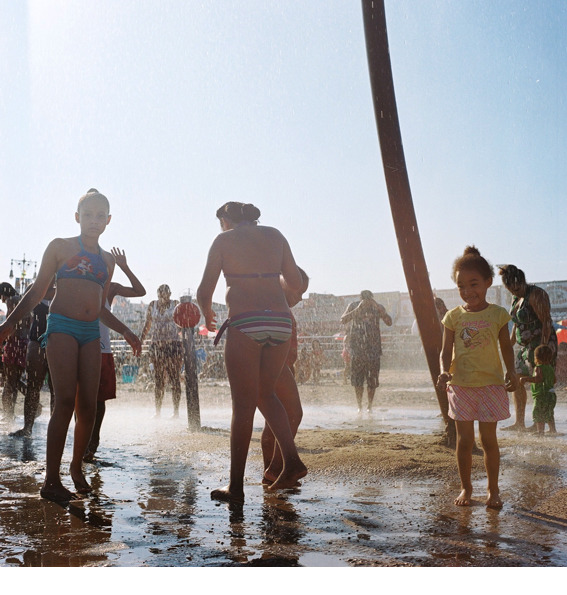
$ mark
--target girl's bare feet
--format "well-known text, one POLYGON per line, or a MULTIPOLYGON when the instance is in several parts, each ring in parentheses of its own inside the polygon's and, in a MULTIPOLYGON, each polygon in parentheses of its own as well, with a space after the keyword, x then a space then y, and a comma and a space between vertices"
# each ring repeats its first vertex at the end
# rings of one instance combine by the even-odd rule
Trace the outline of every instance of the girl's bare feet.
POLYGON ((231 491, 229 486, 225 486, 227 487, 216 489, 211 492, 211 499, 227 502, 237 503, 240 504, 244 502, 244 491, 231 491))
POLYGON ((70 470, 71 477, 78 493, 83 494, 87 494, 92 491, 92 487, 90 485, 87 481, 82 471, 77 472, 77 471, 70 470))
POLYGON ((296 487, 299 479, 307 475, 307 469, 303 463, 300 460, 297 465, 290 470, 284 469, 275 482, 270 485, 268 489, 272 491, 280 489, 286 489, 296 487))
POLYGON ((490 508, 494 508, 498 509, 503 507, 503 503, 499 496, 499 492, 493 493, 492 494, 489 490, 488 495, 486 502, 486 506, 490 508))
POLYGON ((65 505, 69 503, 69 501, 77 499, 77 496, 67 489, 60 483, 58 484, 44 484, 41 489, 40 492, 41 497, 61 505, 65 505))
POLYGON ((464 489, 462 489, 462 490, 458 497, 454 500, 454 504, 458 506, 470 506, 471 502, 472 490, 464 489))

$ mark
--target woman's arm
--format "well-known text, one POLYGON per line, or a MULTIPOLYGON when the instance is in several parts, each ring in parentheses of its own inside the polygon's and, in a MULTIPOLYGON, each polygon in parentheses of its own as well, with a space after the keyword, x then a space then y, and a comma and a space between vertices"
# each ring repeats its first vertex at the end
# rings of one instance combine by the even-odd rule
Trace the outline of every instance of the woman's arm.
POLYGON ((212 299, 222 268, 222 251, 220 245, 220 236, 217 236, 210 249, 202 279, 196 293, 197 302, 205 319, 205 326, 210 331, 216 330, 216 315, 212 308, 212 299))
POLYGON ((283 245, 281 273, 287 285, 293 290, 297 291, 301 289, 303 285, 303 279, 297 265, 288 242, 282 234, 283 245))
POLYGON ((142 331, 140 339, 142 343, 144 342, 149 331, 151 327, 152 321, 152 313, 154 302, 153 300, 149 305, 147 311, 145 324, 142 331))
POLYGON ((50 287, 57 270, 59 248, 64 240, 58 239, 54 239, 48 246, 44 253, 38 274, 31 288, 24 294, 22 298, 6 319, 4 323, 0 325, 0 343, 12 334, 18 322, 31 312, 36 305, 42 300, 45 294, 50 287))
POLYGON ((550 303, 548 293, 535 285, 529 297, 529 303, 536 314, 542 325, 541 345, 545 345, 548 344, 551 335, 552 325, 550 303))
POLYGON ((507 391, 512 392, 517 388, 518 382, 518 378, 515 369, 515 364, 513 348, 508 331, 508 325, 506 324, 500 329, 498 338, 499 340, 500 348, 506 369, 506 382, 505 386, 507 391))
POLYGON ((125 253, 120 251, 120 249, 113 247, 111 252, 115 259, 116 263, 119 267, 126 275, 132 286, 127 287, 115 282, 112 285, 108 295, 109 303, 112 303, 113 298, 117 295, 128 298, 137 297, 142 297, 147 294, 143 285, 131 270, 128 265, 125 253))
POLYGON ((443 329, 443 334, 442 347, 440 357, 440 373, 438 377, 437 386, 439 388, 446 389, 447 382, 451 380, 452 376, 449 371, 453 356, 454 338, 454 331, 444 326, 443 329))

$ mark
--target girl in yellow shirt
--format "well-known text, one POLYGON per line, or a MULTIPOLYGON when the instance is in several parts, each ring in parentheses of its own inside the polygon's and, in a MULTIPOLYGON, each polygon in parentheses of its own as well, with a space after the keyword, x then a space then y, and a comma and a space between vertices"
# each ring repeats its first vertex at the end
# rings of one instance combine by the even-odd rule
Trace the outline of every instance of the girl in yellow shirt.
POLYGON ((468 246, 461 257, 455 259, 452 275, 464 304, 447 312, 443 319, 443 343, 440 361, 441 369, 437 385, 448 391, 449 415, 456 421, 457 439, 456 457, 461 484, 461 491, 454 503, 459 506, 470 506, 473 487, 471 481, 472 453, 475 441, 474 422, 478 421, 488 481, 486 506, 496 508, 502 507, 498 484, 500 453, 496 435, 497 422, 510 417, 508 391, 513 391, 517 384, 514 362, 514 356, 507 325, 510 317, 505 308, 486 302, 486 294, 493 281, 494 272, 492 267, 474 246, 468 246), (506 368, 504 377, 498 345, 506 368))

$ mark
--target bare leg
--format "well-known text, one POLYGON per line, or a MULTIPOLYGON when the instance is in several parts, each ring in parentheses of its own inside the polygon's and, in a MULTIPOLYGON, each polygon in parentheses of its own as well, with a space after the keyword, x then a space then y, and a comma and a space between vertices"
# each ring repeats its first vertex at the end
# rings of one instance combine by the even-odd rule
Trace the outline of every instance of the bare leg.
POLYGON ((516 420, 514 424, 502 429, 507 430, 516 430, 521 431, 525 430, 525 412, 527 400, 527 395, 525 387, 521 382, 513 394, 515 410, 516 420))
POLYGON ((22 373, 23 369, 18 366, 10 364, 4 366, 5 382, 2 395, 3 413, 3 417, 4 421, 11 421, 14 417, 14 412, 18 389, 18 383, 22 373))
POLYGON ((374 398, 376 390, 376 388, 367 388, 368 398, 368 404, 367 411, 371 413, 374 398))
POLYGON ((173 413, 173 417, 179 417, 179 409, 181 398, 181 382, 180 378, 183 361, 181 355, 175 355, 168 363, 168 371, 172 388, 173 413))
POLYGON ((500 498, 498 481, 499 477, 500 455, 496 432, 497 422, 479 422, 479 429, 482 445, 484 452, 484 460, 488 481, 486 506, 493 508, 501 508, 503 504, 500 498))
POLYGON ((165 390, 165 374, 163 358, 158 356, 153 361, 154 365, 155 393, 155 401, 156 417, 160 417, 165 390))
POLYGON ((95 454, 96 454, 100 441, 100 431, 105 414, 106 408, 105 401, 97 401, 95 420, 91 437, 87 449, 83 458, 84 462, 92 462, 95 454))
POLYGON ((285 410, 274 393, 274 387, 283 367, 289 346, 285 344, 274 347, 262 347, 236 329, 229 328, 225 351, 225 363, 231 387, 233 407, 231 430, 231 464, 229 485, 225 487, 211 492, 211 498, 236 502, 242 502, 244 498, 243 482, 246 462, 253 426, 254 415, 257 405, 265 417, 281 448, 284 464, 281 474, 271 487, 275 489, 292 487, 298 479, 306 474, 306 470, 297 453, 285 410))
POLYGON ((48 426, 47 435, 46 478, 40 493, 45 498, 58 502, 68 501, 73 498, 73 493, 62 485, 60 475, 60 466, 68 429, 74 411, 78 377, 79 347, 75 339, 68 335, 53 332, 49 337, 46 351, 56 396, 54 409, 48 426))
POLYGON ((70 473, 78 493, 87 493, 92 490, 83 473, 82 465, 84 456, 91 438, 96 417, 98 388, 100 383, 101 361, 100 343, 97 339, 79 348, 79 365, 78 388, 75 404, 75 410, 76 416, 73 447, 73 456, 70 467, 70 473))
POLYGON ((354 387, 355 391, 355 394, 357 402, 358 412, 360 413, 362 410, 363 389, 363 386, 356 386, 354 387))
POLYGON ((31 436, 40 400, 40 392, 47 373, 47 361, 44 350, 41 347, 39 342, 35 341, 29 341, 27 349, 26 363, 27 383, 27 388, 24 403, 24 427, 20 430, 16 431, 12 435, 16 437, 27 437, 31 436))
MULTIPOLYGON (((295 436, 303 415, 303 412, 296 382, 292 372, 288 366, 284 365, 281 373, 276 383, 275 390, 277 396, 284 408, 288 418, 291 431, 293 438, 295 436)), ((280 449, 268 424, 266 423, 261 440, 264 464, 264 482, 272 484, 277 478, 283 469, 283 462, 280 449)))
POLYGON ((454 502, 458 506, 470 506, 470 503, 473 489, 471 480, 472 466, 472 454, 474 443, 474 421, 456 421, 457 443, 456 452, 457 464, 461 485, 461 492, 454 502))

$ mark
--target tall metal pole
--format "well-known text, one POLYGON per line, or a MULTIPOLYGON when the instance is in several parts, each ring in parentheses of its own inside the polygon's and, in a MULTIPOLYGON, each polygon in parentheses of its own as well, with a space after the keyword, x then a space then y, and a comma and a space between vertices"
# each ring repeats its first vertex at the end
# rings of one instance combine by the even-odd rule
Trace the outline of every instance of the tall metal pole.
MULTIPOLYGON (((439 355, 441 350, 442 336, 420 238, 405 161, 396 103, 389 51, 384 4, 383 0, 362 0, 363 17, 371 86, 383 166, 391 210, 404 272, 409 293, 434 386, 440 371, 439 355)), ((435 389, 446 428, 446 443, 451 446, 455 446, 455 423, 448 415, 448 401, 446 392, 435 389)))

